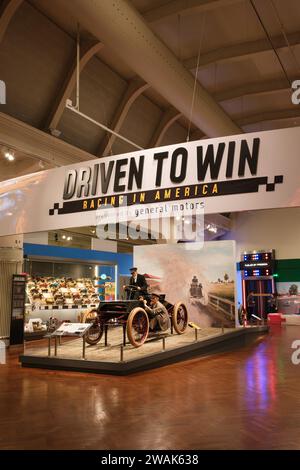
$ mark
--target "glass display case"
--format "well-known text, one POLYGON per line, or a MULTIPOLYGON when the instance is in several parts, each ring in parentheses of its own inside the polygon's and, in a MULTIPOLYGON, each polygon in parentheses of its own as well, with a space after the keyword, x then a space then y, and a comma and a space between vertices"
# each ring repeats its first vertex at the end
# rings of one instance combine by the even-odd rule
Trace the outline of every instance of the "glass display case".
POLYGON ((39 339, 52 329, 57 327, 63 322, 80 322, 83 314, 90 309, 97 308, 100 300, 116 300, 116 284, 115 279, 116 267, 108 265, 97 265, 66 262, 54 262, 34 260, 25 260, 25 269, 27 273, 25 317, 25 339, 39 339))

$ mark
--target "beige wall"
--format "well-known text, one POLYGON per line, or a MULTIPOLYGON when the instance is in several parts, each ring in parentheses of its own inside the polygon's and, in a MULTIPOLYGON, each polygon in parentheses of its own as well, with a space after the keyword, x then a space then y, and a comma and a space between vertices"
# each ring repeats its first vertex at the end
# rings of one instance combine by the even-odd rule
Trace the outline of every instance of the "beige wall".
POLYGON ((112 252, 117 253, 117 242, 110 240, 103 240, 96 238, 92 238, 91 241, 91 249, 94 250, 101 251, 112 252))
POLYGON ((24 243, 48 245, 48 232, 35 232, 37 233, 32 233, 24 234, 24 243))
POLYGON ((237 260, 240 260, 240 255, 242 251, 268 249, 276 249, 276 259, 287 259, 300 258, 300 208, 291 208, 287 209, 276 209, 270 210, 254 211, 232 214, 232 230, 223 238, 236 240, 237 244, 236 250, 237 256, 237 260))

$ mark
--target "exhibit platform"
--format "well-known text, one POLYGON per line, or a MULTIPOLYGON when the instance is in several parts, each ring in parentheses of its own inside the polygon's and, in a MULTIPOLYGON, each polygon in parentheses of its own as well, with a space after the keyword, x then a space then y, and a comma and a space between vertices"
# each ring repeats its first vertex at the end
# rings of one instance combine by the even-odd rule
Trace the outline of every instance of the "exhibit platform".
POLYGON ((50 346, 46 339, 32 343, 26 344, 24 353, 19 358, 22 367, 40 368, 119 375, 126 375, 166 365, 195 357, 206 356, 231 350, 245 345, 268 332, 268 326, 255 326, 251 327, 230 329, 214 328, 208 328, 196 330, 190 327, 184 335, 170 334, 156 334, 149 338, 141 348, 135 348, 130 344, 122 347, 122 329, 116 328, 109 332, 109 345, 105 347, 103 339, 96 346, 83 345, 83 340, 79 338, 62 338, 60 343, 55 346, 53 342, 50 346))
POLYGON ((283 321, 285 325, 296 326, 300 325, 300 315, 298 314, 285 314, 287 315, 282 315, 282 321, 283 321))

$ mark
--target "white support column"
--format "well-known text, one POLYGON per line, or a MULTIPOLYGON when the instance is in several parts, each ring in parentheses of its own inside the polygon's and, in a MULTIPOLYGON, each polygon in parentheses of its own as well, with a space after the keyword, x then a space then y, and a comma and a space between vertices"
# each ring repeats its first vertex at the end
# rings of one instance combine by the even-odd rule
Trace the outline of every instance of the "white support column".
POLYGON ((23 262, 23 235, 17 236, 0 237, 0 312, 0 339, 5 339, 9 338, 10 331, 11 311, 12 280, 13 274, 18 274, 22 272, 23 262))

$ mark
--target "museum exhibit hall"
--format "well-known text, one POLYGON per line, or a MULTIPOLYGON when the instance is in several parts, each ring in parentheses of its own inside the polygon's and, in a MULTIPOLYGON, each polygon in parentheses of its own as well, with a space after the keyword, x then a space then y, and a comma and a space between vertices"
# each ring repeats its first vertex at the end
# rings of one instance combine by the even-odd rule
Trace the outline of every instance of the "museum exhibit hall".
MULTIPOLYGON (((11 463, 36 463, 39 450, 54 463, 58 459, 111 466, 190 465, 231 462, 241 449, 253 460, 259 451, 290 451, 300 451, 300 194, 299 171, 300 122, 300 0, 0 0, 0 455, 11 463)), ((277 455, 294 459, 294 452, 277 455)))

